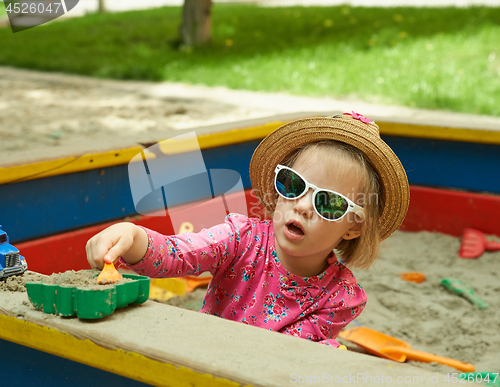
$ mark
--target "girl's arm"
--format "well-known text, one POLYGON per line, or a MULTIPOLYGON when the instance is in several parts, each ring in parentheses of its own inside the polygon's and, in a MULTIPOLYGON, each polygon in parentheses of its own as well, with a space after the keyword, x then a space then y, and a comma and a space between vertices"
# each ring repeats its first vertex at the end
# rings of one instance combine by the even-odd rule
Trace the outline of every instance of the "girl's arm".
POLYGON ((167 236, 145 228, 147 236, 147 250, 144 256, 135 264, 129 264, 128 267, 140 274, 155 278, 178 277, 188 275, 198 275, 206 270, 214 275, 219 271, 223 271, 241 257, 247 247, 251 245, 253 225, 253 221, 245 216, 237 214, 231 214, 226 217, 225 222, 208 229, 204 229, 197 233, 185 233, 178 235, 167 236))
POLYGON ((237 255, 240 225, 235 223, 231 214, 224 223, 196 233, 186 233, 178 235, 164 235, 146 228, 144 230, 147 236, 148 244, 145 256, 135 264, 128 264, 128 267, 140 274, 155 278, 177 277, 188 275, 197 275, 205 271, 210 271, 213 275, 217 269, 225 264, 229 264, 237 255))
POLYGON ((122 257, 124 261, 130 264, 134 264, 140 261, 144 256, 148 247, 148 238, 146 232, 141 228, 131 223, 126 222, 113 225, 98 233, 87 242, 86 247, 87 258, 91 267, 102 269, 104 262, 111 263, 122 257))

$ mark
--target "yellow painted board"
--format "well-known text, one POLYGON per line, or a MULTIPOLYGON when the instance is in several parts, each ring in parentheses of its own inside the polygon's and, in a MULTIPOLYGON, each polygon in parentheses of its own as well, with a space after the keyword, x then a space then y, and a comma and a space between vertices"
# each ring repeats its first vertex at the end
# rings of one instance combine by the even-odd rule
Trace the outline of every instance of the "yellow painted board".
MULTIPOLYGON (((463 128, 459 128, 413 124, 377 121, 381 135, 388 135, 453 141, 494 144, 500 144, 500 131, 463 128)), ((198 137, 200 148, 203 149, 262 139, 287 122, 275 121, 259 126, 203 135, 198 137)))
MULTIPOLYGON (((143 150, 139 145, 135 147, 119 150, 114 150, 101 153, 89 154, 83 155, 79 157, 70 157, 11 167, 4 168, 0 168, 0 184, 4 184, 82 171, 102 168, 117 165, 126 164, 135 156, 142 151, 145 158, 150 159, 156 156, 151 153, 143 150)), ((204 149, 264 138, 268 134, 285 123, 283 122, 271 122, 261 126, 242 129, 233 130, 226 132, 202 135, 198 136, 200 148, 204 149)), ((193 141, 176 141, 174 147, 170 140, 160 141, 160 149, 167 154, 181 153, 191 150, 190 145, 193 141), (175 151, 171 151, 173 147, 175 151)))
POLYGON ((492 144, 496 144, 500 145, 500 131, 456 128, 421 125, 386 122, 377 122, 381 135, 387 135, 442 140, 477 143, 492 144))
MULTIPOLYGON (((83 171, 86 170, 96 169, 129 163, 132 158, 143 150, 139 145, 135 147, 119 150, 114 150, 101 153, 87 154, 77 157, 71 157, 23 165, 4 168, 0 168, 0 184, 9 183, 46 177, 83 171)), ((142 152, 147 159, 156 157, 153 153, 142 152)))
POLYGON ((20 181, 29 179, 30 178, 36 178, 51 171, 55 171, 75 161, 77 157, 69 157, 60 159, 40 162, 36 163, 23 165, 4 168, 0 168, 0 184, 20 181))
MULTIPOLYGON (((279 127, 286 123, 284 122, 277 121, 273 122, 270 122, 260 126, 232 130, 202 135, 197 136, 200 149, 206 149, 223 146, 250 141, 262 139, 279 127)), ((196 150, 193 146, 193 140, 180 140, 168 139, 163 141, 159 142, 160 150, 165 154, 176 154, 196 150)))
MULTIPOLYGON (((88 170, 101 168, 128 163, 132 158, 142 151, 145 158, 155 158, 154 154, 145 151, 139 146, 125 149, 85 155, 78 157, 73 157, 5 168, 0 168, 0 184, 8 183, 88 170)), ((500 131, 456 128, 400 123, 377 121, 382 135, 387 135, 466 142, 493 144, 500 144, 500 131)), ((223 146, 249 141, 260 140, 285 123, 285 121, 272 121, 263 125, 251 127, 201 135, 197 137, 200 149, 205 149, 223 146)), ((165 154, 175 154, 194 150, 192 140, 183 140, 177 141, 168 139, 159 142, 160 150, 165 154)))
POLYGON ((202 149, 228 145, 242 142, 258 140, 262 139, 287 122, 282 121, 273 121, 260 126, 253 127, 242 129, 233 130, 226 132, 213 134, 209 135, 199 136, 200 148, 202 149))
MULTIPOLYGON (((479 143, 500 144, 500 131, 481 130, 433 126, 386 122, 377 121, 381 135, 389 135, 406 137, 425 138, 431 139, 479 143)), ((280 121, 266 123, 260 126, 203 135, 198 136, 198 140, 200 149, 204 149, 234 144, 249 141, 258 140, 263 138, 285 123, 280 121)), ((192 147, 193 142, 189 140, 165 140, 160 143, 160 150, 165 154, 174 154, 186 152, 194 150, 192 147)))
POLYGON ((119 349, 108 349, 98 345, 89 340, 82 340, 58 330, 0 314, 0 338, 9 341, 97 368, 145 383, 157 386, 174 386, 179 387, 198 386, 202 387, 229 386, 240 386, 239 383, 222 378, 196 372, 186 367, 180 367, 150 359, 140 354, 129 352, 119 349))

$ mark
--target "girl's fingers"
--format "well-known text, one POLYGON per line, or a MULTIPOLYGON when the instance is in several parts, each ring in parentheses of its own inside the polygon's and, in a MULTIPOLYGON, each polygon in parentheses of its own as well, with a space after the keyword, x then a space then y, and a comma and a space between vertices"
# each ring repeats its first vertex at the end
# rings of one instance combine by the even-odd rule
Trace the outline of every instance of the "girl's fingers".
POLYGON ((87 242, 86 247, 87 258, 89 265, 93 268, 102 269, 104 265, 103 258, 109 252, 109 248, 107 247, 108 243, 104 243, 98 235, 96 235, 87 242))
POLYGON ((130 224, 124 223, 111 226, 97 234, 87 241, 86 247, 87 259, 91 267, 99 269, 103 269, 104 263, 112 263, 125 253, 132 247, 134 240, 134 234, 130 224))
POLYGON ((108 252, 104 255, 103 260, 106 263, 113 263, 117 260, 130 248, 125 241, 121 237, 118 241, 112 248, 108 250, 108 252))
POLYGON ((90 267, 95 268, 96 266, 95 262, 93 258, 92 251, 89 245, 89 242, 87 242, 86 247, 85 245, 87 259, 90 266, 90 267))
POLYGON ((109 254, 106 254, 103 259, 104 263, 111 264, 109 263, 114 263, 114 261, 109 254))

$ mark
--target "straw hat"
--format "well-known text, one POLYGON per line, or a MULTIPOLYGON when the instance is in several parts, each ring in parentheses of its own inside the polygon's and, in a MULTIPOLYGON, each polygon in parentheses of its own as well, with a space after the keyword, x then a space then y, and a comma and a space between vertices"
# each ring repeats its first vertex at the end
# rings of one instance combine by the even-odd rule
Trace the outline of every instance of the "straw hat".
POLYGON ((267 201, 262 198, 275 197, 274 178, 276 165, 284 162, 297 148, 303 145, 324 140, 334 140, 348 144, 361 151, 370 162, 380 177, 383 208, 380 220, 381 239, 387 238, 400 226, 406 214, 409 203, 409 186, 405 171, 400 161, 391 149, 380 137, 378 126, 373 121, 353 112, 331 117, 315 117, 296 120, 288 123, 275 130, 264 139, 255 150, 250 163, 250 177, 254 191, 265 209, 270 213, 274 211, 275 201, 267 201))

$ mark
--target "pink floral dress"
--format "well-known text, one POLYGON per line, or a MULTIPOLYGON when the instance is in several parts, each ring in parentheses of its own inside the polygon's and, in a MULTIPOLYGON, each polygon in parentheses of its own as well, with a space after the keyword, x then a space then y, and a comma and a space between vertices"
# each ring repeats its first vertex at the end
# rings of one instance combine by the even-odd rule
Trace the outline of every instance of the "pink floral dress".
POLYGON ((314 277, 300 277, 289 272, 281 265, 275 249, 272 221, 263 221, 236 214, 229 214, 224 223, 197 233, 188 233, 172 236, 165 236, 145 228, 150 243, 144 258, 136 264, 127 266, 142 275, 158 278, 198 275, 208 270, 213 276, 204 299, 201 312, 287 334, 338 347, 339 343, 335 339, 341 329, 360 314, 366 303, 366 293, 357 283, 351 271, 337 260, 333 252, 328 258, 329 265, 325 271, 314 277))

